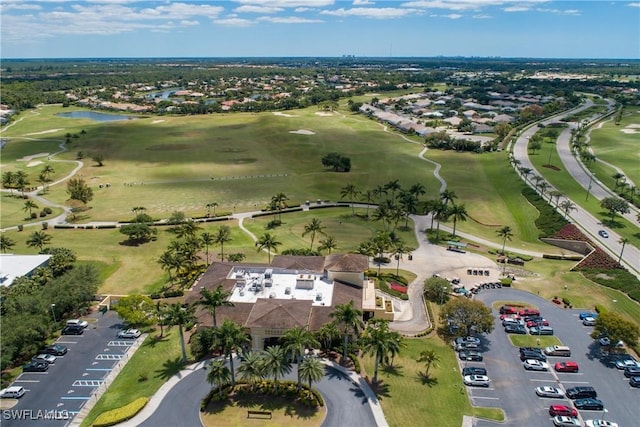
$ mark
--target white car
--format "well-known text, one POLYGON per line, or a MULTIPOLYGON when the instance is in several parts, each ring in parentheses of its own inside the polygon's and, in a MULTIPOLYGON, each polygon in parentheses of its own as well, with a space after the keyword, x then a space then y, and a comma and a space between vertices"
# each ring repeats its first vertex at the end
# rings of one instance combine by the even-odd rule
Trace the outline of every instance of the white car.
POLYGON ((14 398, 16 399, 21 397, 25 394, 25 390, 23 387, 19 386, 13 386, 0 390, 0 398, 14 398))
POLYGON ((33 361, 38 362, 45 362, 49 364, 54 364, 56 359, 56 356, 49 354, 39 354, 33 358, 33 361))
POLYGON ((585 422, 585 426, 588 427, 618 427, 618 424, 616 423, 604 420, 596 419, 592 419, 594 420, 586 420, 585 422))
POLYGON ((594 326, 596 322, 596 319, 593 317, 585 317, 582 322, 584 326, 594 326))
POLYGON ((564 396, 564 392, 560 389, 555 387, 545 386, 535 387, 535 391, 538 396, 542 397, 559 398, 563 398, 564 396))
POLYGON ((87 328, 89 324, 87 321, 79 319, 71 319, 70 321, 69 319, 66 323, 67 326, 80 326, 84 328, 87 328))
POLYGON ((549 369, 549 364, 545 362, 540 361, 538 360, 528 359, 524 361, 523 365, 526 370, 548 371, 549 369))
POLYGON ((469 375, 464 377, 464 381, 465 385, 472 386, 476 386, 489 387, 490 383, 490 380, 488 376, 484 375, 469 375))
POLYGON ((582 426, 581 422, 576 418, 567 416, 557 416, 553 417, 553 422, 554 426, 559 427, 565 427, 582 426))
POLYGON ((141 335, 141 331, 137 329, 126 329, 128 330, 123 330, 118 333, 118 338, 134 339, 139 337, 141 335))
POLYGON ((624 359, 616 361, 614 366, 618 369, 623 370, 628 367, 640 367, 640 363, 636 361, 636 360, 632 358, 627 358, 629 359, 624 359))

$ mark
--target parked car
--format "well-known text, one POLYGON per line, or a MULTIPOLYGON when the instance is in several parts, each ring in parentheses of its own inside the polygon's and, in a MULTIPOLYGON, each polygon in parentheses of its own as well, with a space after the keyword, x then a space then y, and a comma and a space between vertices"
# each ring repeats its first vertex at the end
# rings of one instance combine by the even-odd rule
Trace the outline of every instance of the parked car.
POLYGON ((543 362, 547 362, 547 358, 542 352, 534 351, 526 351, 520 354, 520 359, 521 361, 530 360, 538 360, 543 362))
POLYGON ((632 356, 627 354, 628 355, 621 355, 619 359, 615 362, 615 367, 618 369, 623 370, 627 368, 627 367, 631 367, 640 366, 640 365, 632 356))
POLYGON ((583 312, 579 313, 579 318, 580 320, 584 320, 585 318, 590 317, 597 318, 598 316, 598 314, 597 313, 589 312, 583 312))
POLYGON ((549 326, 549 322, 545 319, 537 319, 535 320, 530 320, 526 322, 526 326, 529 328, 537 326, 549 326))
POLYGON ((554 404, 549 407, 549 414, 552 416, 560 415, 563 416, 577 417, 578 413, 576 409, 565 405, 558 404, 554 404))
POLYGON ((629 381, 630 386, 635 388, 639 388, 640 386, 640 376, 635 376, 637 377, 631 377, 629 381))
POLYGON ((34 357, 32 361, 39 362, 44 362, 50 364, 54 364, 56 360, 56 356, 49 354, 38 354, 38 355, 34 357))
POLYGON ((563 398, 564 396, 564 392, 560 389, 555 387, 547 386, 541 386, 535 388, 535 391, 538 396, 542 397, 559 398, 563 398))
POLYGON ((482 353, 475 351, 463 351, 458 353, 459 355, 459 360, 476 361, 482 361, 483 357, 482 353))
POLYGON ((601 237, 606 238, 610 237, 609 236, 608 233, 604 230, 599 230, 598 233, 601 237))
POLYGON ((507 324, 504 328, 504 332, 506 333, 521 334, 526 334, 527 332, 524 326, 519 324, 507 324))
POLYGON ((510 306, 503 305, 499 310, 500 314, 517 314, 518 312, 518 308, 510 306))
POLYGON ((538 347, 519 347, 519 351, 521 355, 522 354, 525 352, 536 352, 542 354, 542 348, 538 347))
POLYGON ((578 426, 578 427, 582 426, 581 422, 576 418, 567 416, 556 416, 552 418, 554 426, 559 427, 569 427, 578 426))
POLYGON ((532 335, 554 335, 554 329, 548 326, 535 326, 530 328, 529 329, 529 334, 532 335))
POLYGON ((463 342, 455 345, 455 350, 458 351, 475 350, 479 349, 480 345, 473 342, 463 342))
POLYGON ((511 314, 501 314, 500 316, 500 320, 510 319, 517 320, 521 320, 521 318, 517 313, 513 313, 511 314))
MULTIPOLYGON (((599 339, 599 343, 601 346, 608 347, 612 344, 609 337, 602 337, 599 339)), ((614 347, 617 348, 622 348, 624 347, 624 343, 622 341, 618 341, 615 345, 614 347)))
POLYGON ((640 376, 640 366, 629 366, 624 369, 624 376, 628 378, 638 376, 640 376))
POLYGON ((596 322, 596 319, 593 317, 586 317, 582 322, 584 326, 594 326, 596 322))
POLYGON ((523 365, 526 370, 548 371, 549 369, 549 365, 548 363, 537 360, 532 359, 529 359, 525 360, 523 365))
POLYGON ((21 386, 12 386, 7 388, 0 390, 0 398, 16 398, 16 399, 21 397, 26 393, 25 389, 21 386))
POLYGON ((578 372, 579 370, 579 366, 576 362, 570 361, 566 362, 559 362, 554 365, 554 369, 558 372, 578 372))
POLYGON ((554 346, 549 346, 547 347, 543 350, 544 354, 548 355, 549 356, 557 356, 570 357, 571 355, 571 351, 569 347, 568 346, 552 345, 554 346))
POLYGON ((490 383, 490 380, 488 376, 484 375, 469 375, 464 377, 464 384, 468 386, 476 386, 489 387, 490 383))
POLYGON ((487 372, 485 368, 479 367, 464 367, 462 373, 463 377, 470 375, 487 375, 487 372))
POLYGON ((585 420, 585 426, 588 427, 618 427, 618 424, 614 422, 606 421, 608 420, 596 419, 585 420))
POLYGON ((574 405, 577 409, 586 410, 590 410, 601 411, 604 409, 604 405, 602 401, 598 399, 592 398, 584 398, 582 399, 578 399, 574 401, 574 405))
POLYGON ((481 344, 481 342, 480 338, 471 336, 467 336, 465 337, 457 338, 456 341, 456 343, 460 342, 467 343, 471 343, 479 345, 481 344))
POLYGON ((520 320, 513 318, 504 318, 506 319, 502 320, 502 325, 503 327, 509 325, 523 325, 524 327, 524 322, 521 320, 520 320))
POLYGON ((133 339, 137 338, 141 335, 141 331, 137 329, 127 329, 119 332, 117 336, 119 337, 117 338, 133 339))
POLYGON ((84 328, 80 327, 82 326, 65 326, 62 330, 61 334, 64 335, 82 335, 84 332, 84 328))
POLYGON ((569 399, 592 398, 596 398, 597 394, 596 390, 590 386, 577 386, 570 388, 566 389, 566 395, 569 399))
POLYGON ((33 361, 24 365, 23 366, 23 372, 43 372, 47 371, 49 367, 49 363, 38 361, 33 361))
POLYGON ((522 309, 517 313, 521 316, 529 316, 533 315, 534 316, 538 316, 540 315, 540 311, 538 309, 532 308, 526 308, 522 309))
POLYGON ((71 326, 79 326, 83 328, 87 328, 89 324, 87 321, 79 319, 69 319, 71 320, 67 320, 66 325, 71 326))
POLYGON ((50 345, 43 348, 38 352, 41 354, 51 354, 55 356, 61 356, 65 355, 68 351, 68 349, 66 346, 58 344, 52 344, 54 345, 50 345))
POLYGON ((578 427, 582 426, 581 422, 576 418, 567 416, 556 416, 552 418, 554 426, 559 427, 569 427, 578 426, 578 427))

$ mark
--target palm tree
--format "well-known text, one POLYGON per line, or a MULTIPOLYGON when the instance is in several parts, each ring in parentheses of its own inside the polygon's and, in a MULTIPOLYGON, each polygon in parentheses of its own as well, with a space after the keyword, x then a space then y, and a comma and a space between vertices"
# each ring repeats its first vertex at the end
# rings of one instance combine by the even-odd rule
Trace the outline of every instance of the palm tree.
POLYGON ((520 173, 521 172, 525 179, 525 182, 528 182, 528 175, 532 173, 534 171, 530 168, 524 167, 519 168, 520 173))
POLYGON ((346 364, 348 347, 349 333, 352 332, 356 335, 362 328, 363 324, 362 315, 363 315, 362 311, 354 307, 352 300, 347 303, 338 305, 335 306, 334 311, 329 315, 336 320, 338 324, 342 324, 344 329, 343 332, 344 339, 343 344, 343 349, 342 362, 346 364))
POLYGON ((302 232, 302 237, 305 237, 307 234, 311 234, 311 244, 310 249, 313 250, 313 246, 316 235, 317 234, 325 235, 324 231, 323 231, 326 227, 323 226, 321 221, 317 218, 312 218, 311 222, 305 225, 303 233, 302 232))
POLYGON ((330 236, 328 236, 324 239, 319 241, 320 245, 317 250, 321 251, 326 250, 328 254, 331 254, 332 250, 338 248, 337 243, 337 242, 334 237, 330 236))
POLYGON ((377 231, 376 236, 372 239, 372 243, 375 249, 376 256, 378 257, 378 275, 380 275, 380 272, 382 261, 384 254, 392 244, 392 240, 389 232, 377 231))
POLYGON ((440 194, 440 198, 442 202, 446 205, 450 204, 449 203, 449 202, 453 203, 455 198, 457 200, 457 196, 455 192, 451 190, 445 189, 440 194))
POLYGON ((359 254, 366 255, 367 257, 367 265, 369 264, 370 260, 369 258, 377 256, 376 255, 376 250, 375 245, 373 241, 373 239, 367 239, 359 244, 356 251, 359 254))
POLYGON ((52 239, 52 236, 42 231, 36 231, 29 236, 26 242, 28 247, 34 247, 38 248, 41 253, 44 246, 49 245, 52 239))
POLYGON ((378 198, 378 204, 380 205, 382 201, 382 196, 387 194, 387 191, 384 186, 379 185, 373 190, 372 191, 373 195, 378 198))
POLYGON ((275 207, 278 212, 279 216, 280 221, 281 219, 281 212, 283 208, 286 208, 286 201, 290 199, 283 193, 277 193, 276 195, 272 197, 272 203, 275 207))
POLYGON ((334 340, 340 338, 340 332, 338 329, 335 321, 326 323, 318 329, 315 333, 316 337, 320 343, 323 350, 329 350, 334 340))
POLYGON ((277 241, 275 237, 269 233, 266 233, 259 237, 255 244, 258 248, 258 252, 266 248, 268 255, 268 262, 270 265, 270 259, 271 251, 277 252, 277 248, 282 242, 277 241))
POLYGON ((178 326, 179 330, 180 340, 182 355, 182 362, 187 363, 186 345, 185 347, 183 328, 186 325, 195 321, 196 319, 194 314, 195 308, 189 305, 185 306, 179 303, 175 303, 168 306, 166 316, 167 314, 167 323, 172 326, 178 326))
MULTIPOLYGON (((301 326, 297 326, 286 331, 280 339, 286 351, 291 355, 292 359, 295 359, 299 368, 304 355, 305 349, 309 348, 318 347, 319 343, 312 333, 308 328, 301 326)), ((298 389, 301 389, 301 380, 300 371, 298 368, 298 389)))
POLYGON ((238 369, 239 378, 250 383, 253 389, 256 383, 264 377, 264 361, 261 353, 250 351, 244 354, 244 359, 241 363, 238 369))
POLYGON ((450 213, 453 218, 453 235, 455 238, 456 230, 456 226, 458 221, 467 221, 467 212, 465 206, 462 204, 459 205, 453 204, 450 210, 450 213))
POLYGON ((288 356, 284 349, 278 345, 274 346, 270 346, 266 348, 263 354, 264 372, 268 375, 273 375, 274 379, 275 393, 278 393, 278 379, 291 372, 292 366, 288 356))
POLYGON ((200 229, 196 222, 192 220, 188 220, 175 228, 175 233, 178 238, 194 237, 200 229))
POLYGON ((361 193, 361 199, 367 203, 366 213, 365 215, 368 219, 368 214, 370 206, 372 203, 374 199, 375 195, 373 191, 372 190, 368 190, 366 191, 361 193))
POLYGON ((164 334, 164 326, 168 325, 168 318, 169 314, 168 305, 158 300, 156 303, 156 307, 155 314, 158 326, 160 326, 160 338, 162 338, 164 334))
POLYGON ((620 264, 626 244, 630 242, 630 239, 626 238, 622 238, 617 242, 620 243, 622 245, 621 250, 619 255, 618 264, 620 264))
POLYGON ((564 200, 564 201, 560 203, 560 207, 563 211, 564 212, 566 217, 568 218, 569 214, 572 210, 576 210, 576 206, 575 205, 572 201, 568 200, 564 200))
POLYGON ((624 174, 620 173, 621 172, 616 172, 612 177, 615 181, 615 185, 614 189, 620 186, 621 181, 626 178, 625 177, 624 174))
POLYGON ((401 184, 400 186, 398 179, 390 181, 383 187, 388 191, 391 191, 391 201, 395 201, 395 192, 401 189, 401 184))
POLYGON ((250 341, 246 333, 242 327, 229 319, 225 319, 220 328, 216 329, 216 336, 217 342, 220 346, 224 354, 228 357, 229 361, 231 376, 231 382, 232 386, 235 386, 235 374, 233 362, 233 352, 242 348, 243 345, 250 341))
POLYGON ((441 203, 435 206, 434 216, 437 222, 436 235, 436 239, 439 239, 439 235, 440 227, 441 222, 449 219, 450 213, 450 209, 446 203, 441 203))
POLYGON ((223 386, 227 385, 232 375, 230 370, 222 360, 216 360, 211 362, 208 370, 206 379, 211 385, 216 384, 218 388, 220 398, 222 398, 222 392, 223 386))
POLYGON ((206 262, 208 266, 209 264, 209 246, 213 244, 214 244, 214 237, 211 233, 207 232, 203 232, 200 236, 200 240, 205 247, 206 255, 206 262))
POLYGON ((230 227, 226 225, 223 225, 219 228, 218 228, 214 236, 214 243, 220 245, 221 249, 220 255, 220 259, 224 262, 224 244, 232 240, 231 237, 231 231, 230 227))
POLYGON ((195 303, 197 306, 201 306, 209 311, 212 317, 212 323, 214 328, 217 328, 217 324, 216 311, 217 307, 232 307, 235 305, 227 299, 231 296, 231 292, 223 290, 222 285, 218 285, 214 291, 203 287, 200 292, 202 298, 195 303))
POLYGON ((48 181, 50 177, 51 174, 55 173, 55 171, 53 167, 49 164, 46 164, 41 171, 41 173, 47 180, 48 181))
POLYGON ((539 187, 541 194, 541 196, 543 199, 547 188, 549 188, 549 184, 545 181, 543 180, 538 183, 538 189, 539 187))
POLYGON ((26 200, 24 204, 23 211, 27 212, 27 210, 29 214, 29 218, 33 217, 32 216, 32 210, 34 209, 38 209, 38 206, 33 200, 29 199, 27 200, 26 200))
POLYGON ((352 211, 352 215, 355 215, 354 205, 353 202, 357 197, 359 193, 356 187, 352 184, 348 184, 342 188, 340 193, 341 197, 341 199, 343 199, 348 196, 351 202, 352 211))
POLYGON ((421 352, 417 362, 421 363, 425 363, 425 371, 424 376, 429 379, 429 373, 430 369, 434 364, 440 360, 437 354, 434 350, 426 350, 421 352))
POLYGON ((552 190, 554 191, 550 191, 549 194, 550 198, 555 198, 556 200, 555 207, 557 208, 559 203, 559 199, 563 196, 563 193, 557 190, 552 190))
POLYGON ((426 188, 423 184, 419 183, 417 183, 412 185, 408 191, 409 193, 414 195, 417 197, 426 194, 426 188))
POLYGON ((4 253, 6 253, 8 249, 9 250, 10 250, 15 246, 16 242, 7 236, 3 233, 1 234, 0 235, 0 250, 4 253))
POLYGON ((396 276, 400 275, 399 274, 399 264, 402 259, 403 259, 403 255, 408 253, 412 251, 407 247, 406 247, 404 242, 400 239, 399 239, 393 243, 393 254, 397 261, 396 276))
POLYGON ((23 197, 24 197, 24 192, 25 188, 29 185, 28 176, 24 171, 17 171, 14 175, 14 179, 13 183, 15 187, 16 188, 21 192, 23 197))
POLYGON ((373 355, 375 359, 373 383, 378 383, 378 377, 379 363, 385 360, 390 348, 395 341, 394 332, 389 329, 388 321, 380 319, 372 319, 367 325, 362 334, 361 341, 364 352, 373 355))
POLYGON ((15 188, 16 180, 16 175, 13 171, 8 171, 2 174, 2 187, 10 189, 10 194, 13 194, 13 189, 15 188))
POLYGON ((316 358, 307 358, 298 366, 298 374, 301 379, 308 382, 308 386, 311 391, 312 386, 312 382, 318 382, 323 378, 324 374, 324 368, 320 360, 316 358))
POLYGON ((216 207, 218 206, 218 202, 209 202, 211 203, 207 203, 205 206, 207 210, 207 216, 210 217, 211 215, 211 210, 213 207, 213 214, 214 218, 216 216, 215 211, 216 207))
POLYGON ((178 273, 178 271, 182 265, 182 260, 175 252, 171 250, 167 250, 160 256, 157 262, 160 264, 162 269, 167 271, 169 275, 169 280, 173 285, 173 277, 171 273, 173 269, 178 273))
POLYGON ((506 253, 505 252, 505 248, 506 242, 507 240, 511 241, 513 235, 511 227, 507 226, 504 226, 496 232, 503 240, 502 254, 506 253))

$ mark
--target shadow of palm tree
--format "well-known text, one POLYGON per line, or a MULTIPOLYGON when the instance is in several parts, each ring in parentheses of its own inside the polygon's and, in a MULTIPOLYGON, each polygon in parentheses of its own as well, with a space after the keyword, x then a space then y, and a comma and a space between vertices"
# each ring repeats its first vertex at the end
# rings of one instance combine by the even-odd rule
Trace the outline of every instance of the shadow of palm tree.
POLYGON ((157 377, 162 379, 167 380, 173 376, 178 373, 184 368, 184 364, 183 364, 180 356, 175 357, 177 358, 167 360, 164 362, 161 369, 155 371, 157 377))
MULTIPOLYGON (((369 384, 372 390, 378 399, 381 400, 386 397, 390 397, 391 396, 389 386, 385 383, 379 379, 378 383, 371 383, 369 384)), ((366 398, 365 396, 365 400, 366 402, 366 398)), ((361 393, 364 395, 362 392, 361 393)))
POLYGON ((402 376, 403 374, 403 370, 402 372, 403 367, 399 365, 384 365, 382 369, 386 374, 394 376, 402 376))
POLYGON ((421 382, 421 384, 426 385, 430 387, 432 387, 438 384, 438 379, 425 374, 427 373, 424 372, 418 372, 417 380, 421 382))
POLYGON ((155 335, 146 340, 142 346, 145 347, 153 348, 159 343, 164 342, 168 340, 167 334, 165 332, 165 336, 160 337, 160 335, 155 335))

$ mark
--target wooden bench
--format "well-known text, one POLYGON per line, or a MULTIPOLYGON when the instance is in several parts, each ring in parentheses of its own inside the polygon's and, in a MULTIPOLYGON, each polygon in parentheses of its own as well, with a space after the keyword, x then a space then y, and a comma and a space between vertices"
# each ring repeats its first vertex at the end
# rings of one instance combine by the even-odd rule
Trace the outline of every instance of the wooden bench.
POLYGON ((267 415, 269 419, 272 419, 272 412, 268 411, 262 411, 248 410, 247 413, 247 418, 249 418, 253 416, 266 417, 267 415))

